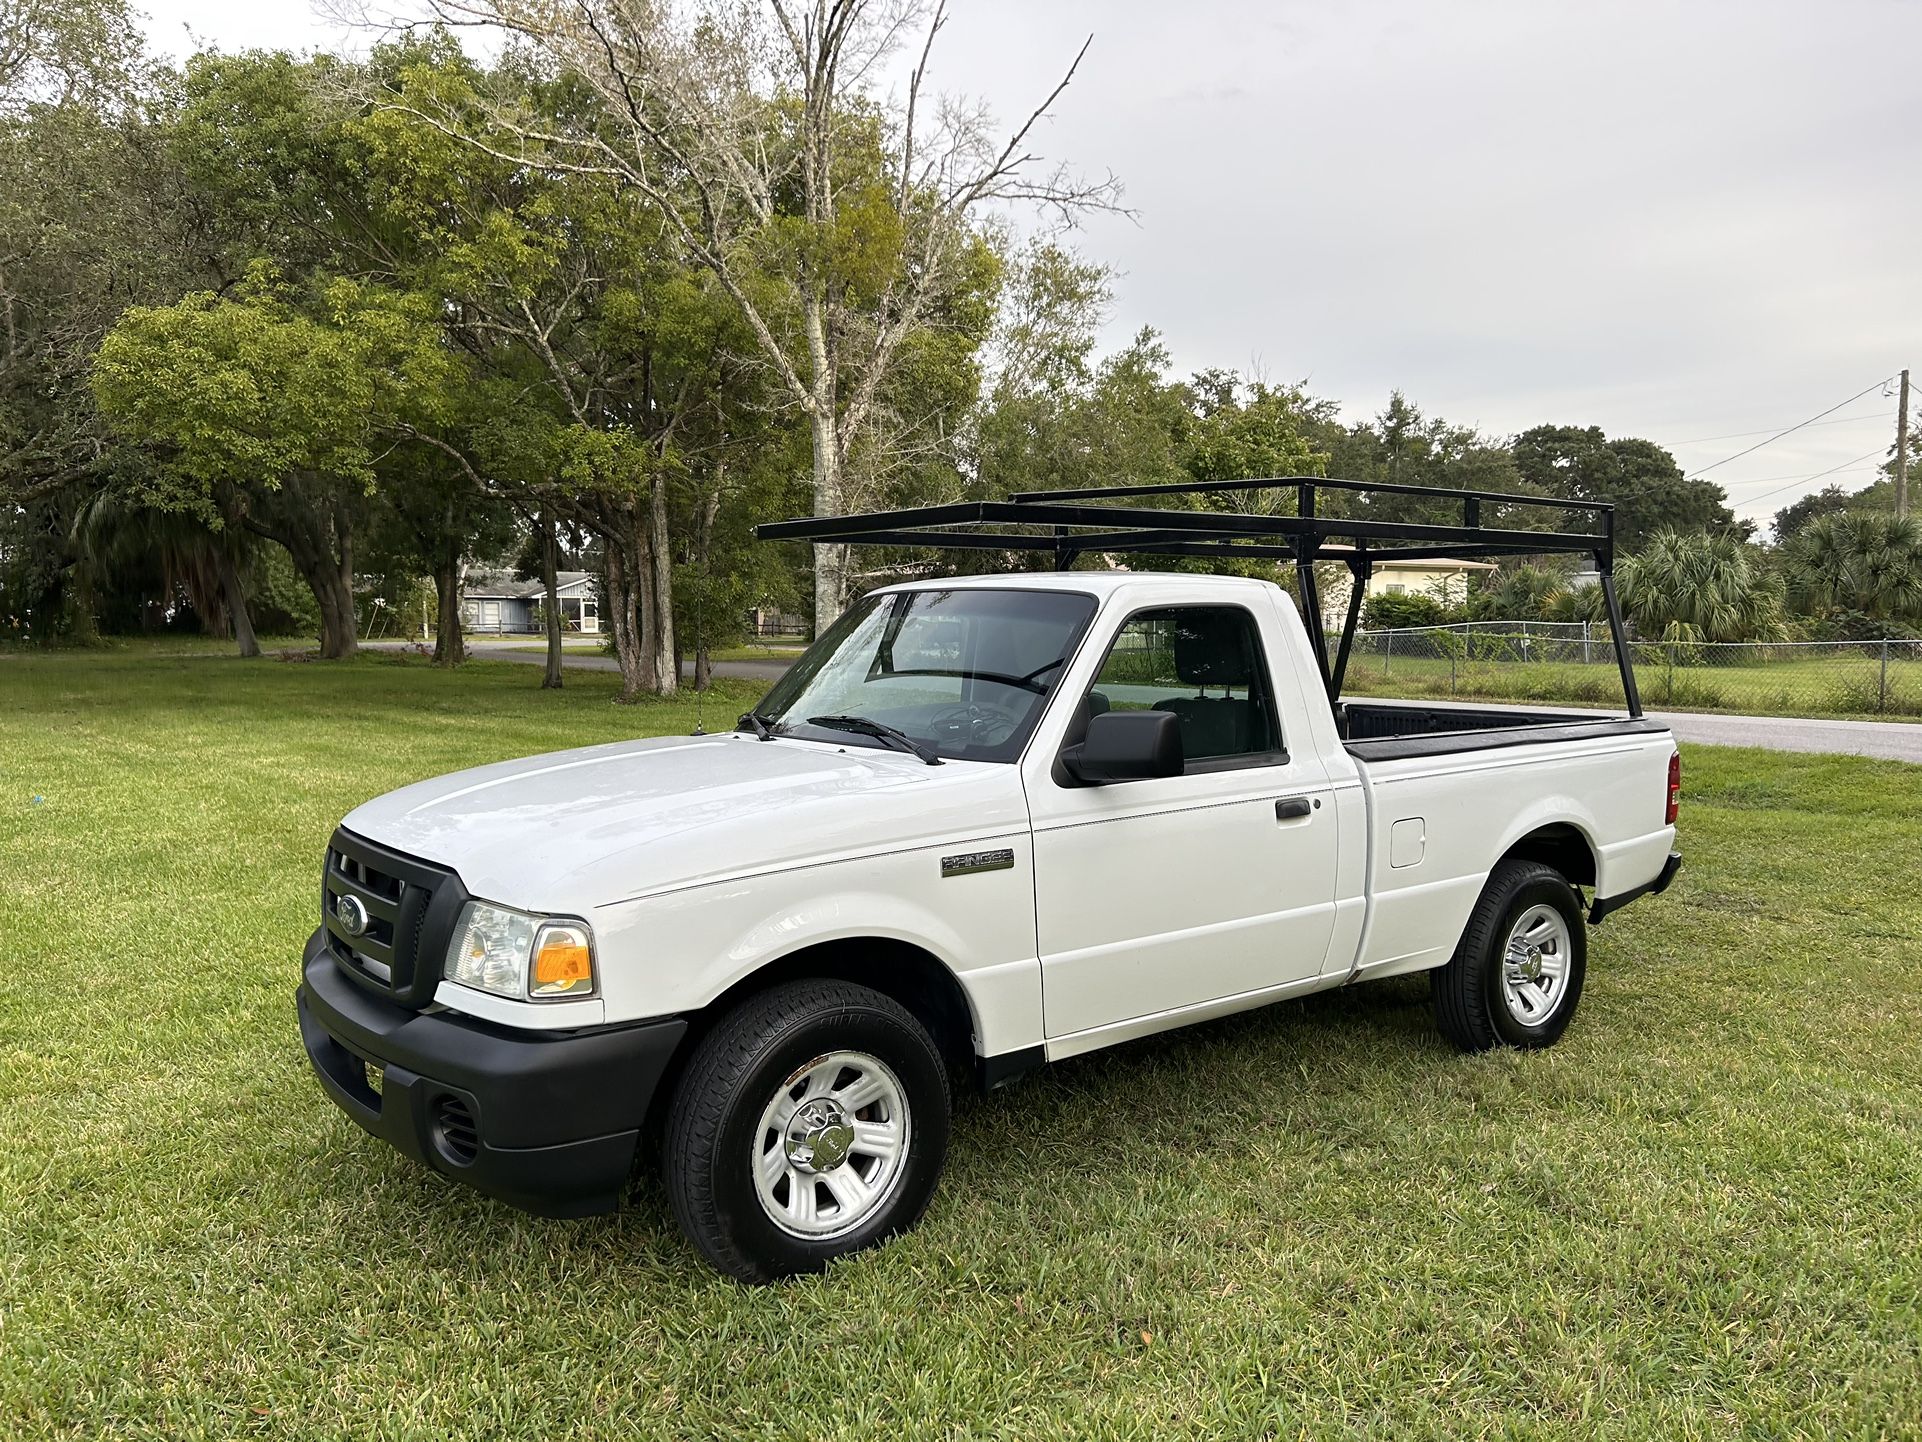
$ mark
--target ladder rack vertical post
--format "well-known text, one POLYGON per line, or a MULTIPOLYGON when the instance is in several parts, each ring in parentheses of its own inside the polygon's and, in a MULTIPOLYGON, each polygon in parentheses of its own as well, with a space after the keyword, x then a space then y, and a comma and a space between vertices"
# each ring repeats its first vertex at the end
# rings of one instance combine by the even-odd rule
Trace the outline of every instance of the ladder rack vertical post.
POLYGON ((1372 561, 1364 555, 1349 561, 1350 579, 1350 591, 1346 615, 1337 653, 1330 678, 1330 701, 1336 702, 1345 683, 1345 676, 1361 610, 1368 584, 1372 574, 1372 561))
POLYGON ((1635 676, 1622 612, 1617 595, 1613 572, 1613 548, 1614 514, 1612 510, 1603 511, 1605 546, 1594 552, 1629 715, 1638 718, 1644 714, 1635 676))

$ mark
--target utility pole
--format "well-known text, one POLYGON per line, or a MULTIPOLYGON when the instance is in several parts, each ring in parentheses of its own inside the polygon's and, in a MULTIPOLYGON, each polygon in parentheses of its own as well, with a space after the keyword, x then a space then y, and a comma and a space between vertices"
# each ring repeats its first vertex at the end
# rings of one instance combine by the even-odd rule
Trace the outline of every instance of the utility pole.
POLYGON ((1897 423, 1897 433, 1894 469, 1895 510, 1898 517, 1907 516, 1908 510, 1907 463, 1909 392, 1909 372, 1906 368, 1901 371, 1897 423))

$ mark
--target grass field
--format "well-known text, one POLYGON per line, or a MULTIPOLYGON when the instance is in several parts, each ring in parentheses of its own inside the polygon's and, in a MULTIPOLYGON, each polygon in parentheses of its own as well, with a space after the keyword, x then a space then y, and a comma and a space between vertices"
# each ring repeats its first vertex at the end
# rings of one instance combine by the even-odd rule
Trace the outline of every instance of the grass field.
MULTIPOLYGON (((1419 979, 1326 996, 1058 1066, 960 1112, 949 1173, 922 1228, 898 1244, 797 1284, 747 1291, 703 1269, 650 1188, 619 1218, 539 1222, 445 1184, 356 1130, 309 1077, 292 1019, 298 948, 315 921, 319 854, 333 821, 359 800, 413 778, 532 750, 692 726, 689 703, 613 706, 614 676, 582 673, 547 694, 524 665, 475 665, 451 676, 398 658, 296 665, 134 649, 99 656, 0 656, 0 1435, 28 1438, 1121 1437, 1898 1437, 1922 1429, 1922 971, 1922 769, 1847 758, 1691 750, 1682 834, 1689 867, 1670 896, 1632 907, 1596 933, 1584 1013, 1551 1053, 1461 1058, 1434 1038, 1419 979)), ((754 693, 737 687, 707 703, 708 725, 725 724, 754 693)))
MULTIPOLYGON (((1873 656, 1849 651, 1813 659, 1779 660, 1747 665, 1666 665, 1642 661, 1634 668, 1644 704, 1655 709, 1717 711, 1774 716, 1851 717, 1896 720, 1922 720, 1922 662, 1893 660, 1884 674, 1873 656)), ((1604 662, 1451 661, 1445 657, 1357 654, 1351 661, 1344 688, 1346 694, 1569 703, 1619 708, 1623 705, 1621 681, 1604 646, 1604 662)))

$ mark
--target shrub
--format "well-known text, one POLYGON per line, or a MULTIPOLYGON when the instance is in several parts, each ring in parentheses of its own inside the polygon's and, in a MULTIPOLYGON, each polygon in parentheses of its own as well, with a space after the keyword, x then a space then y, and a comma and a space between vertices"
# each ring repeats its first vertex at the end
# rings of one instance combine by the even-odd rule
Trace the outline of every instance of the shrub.
POLYGON ((1825 641, 1846 641, 1850 642, 1911 641, 1922 637, 1922 630, 1898 620, 1876 617, 1859 610, 1835 609, 1809 623, 1807 630, 1809 639, 1825 641))
POLYGON ((1368 630, 1385 630, 1435 626, 1443 623, 1446 616, 1445 608, 1434 597, 1416 593, 1381 593, 1368 597, 1364 604, 1363 623, 1368 630))

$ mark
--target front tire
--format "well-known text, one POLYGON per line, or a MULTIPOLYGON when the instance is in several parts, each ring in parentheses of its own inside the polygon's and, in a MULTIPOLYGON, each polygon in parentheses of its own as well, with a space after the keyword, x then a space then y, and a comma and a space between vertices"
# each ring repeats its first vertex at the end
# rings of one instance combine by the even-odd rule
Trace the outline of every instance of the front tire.
POLYGON ((1566 1030, 1579 1002, 1585 977, 1586 939, 1578 894, 1561 874, 1537 862, 1508 860, 1495 867, 1450 962, 1430 974, 1435 1019, 1442 1036, 1464 1051, 1478 1052, 1501 1045, 1537 1049, 1553 1044, 1566 1030))
POLYGON ((842 981, 811 979, 782 984, 740 1004, 700 1042, 679 1079, 667 1116, 662 1173, 670 1203, 684 1231, 714 1267, 741 1280, 758 1283, 824 1269, 831 1260, 877 1245, 916 1223, 930 1200, 945 1158, 951 1107, 946 1064, 929 1032, 901 1004, 874 990, 842 981))

